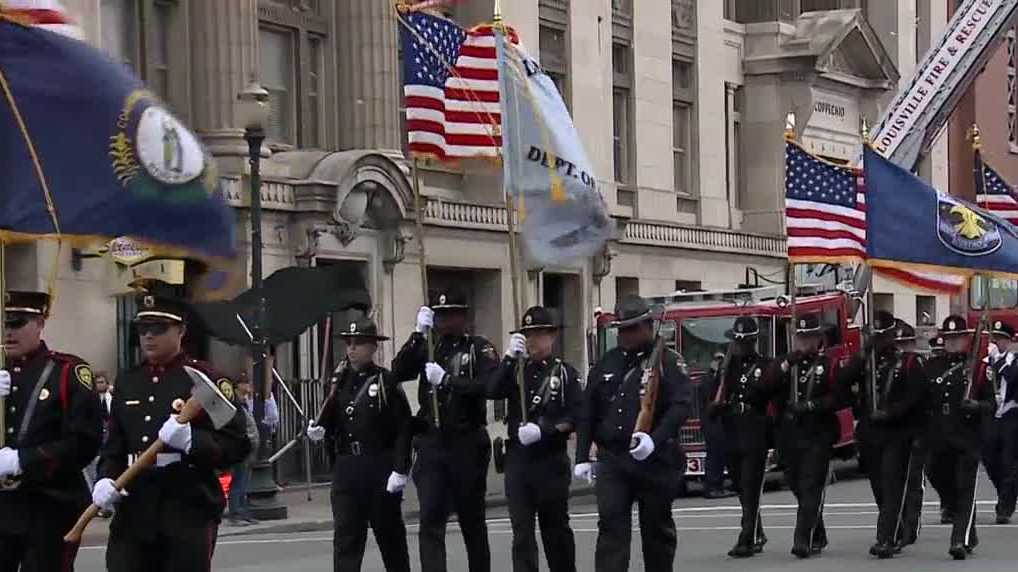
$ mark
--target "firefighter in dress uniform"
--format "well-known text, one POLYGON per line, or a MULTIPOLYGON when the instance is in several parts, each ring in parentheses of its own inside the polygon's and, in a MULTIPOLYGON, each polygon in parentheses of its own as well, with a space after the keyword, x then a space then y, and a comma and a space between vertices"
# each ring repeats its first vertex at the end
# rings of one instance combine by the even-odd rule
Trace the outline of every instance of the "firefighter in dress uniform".
POLYGON ((96 455, 101 442, 101 425, 99 401, 92 389, 92 373, 88 364, 76 356, 51 351, 41 339, 49 306, 49 295, 37 292, 8 292, 4 317, 4 350, 8 359, 5 370, 0 370, 0 397, 4 398, 4 446, 0 450, 0 572, 67 572, 72 570, 78 546, 66 546, 63 539, 89 501, 88 489, 82 471, 96 455))
POLYGON ((209 571, 225 499, 216 474, 247 458, 251 448, 246 431, 246 417, 239 405, 233 419, 218 431, 205 414, 183 425, 175 419, 191 395, 193 383, 183 366, 190 366, 208 376, 227 399, 233 400, 233 383, 215 372, 208 364, 189 358, 181 349, 186 327, 187 306, 177 300, 146 295, 140 297, 134 325, 145 362, 118 375, 111 407, 109 435, 102 449, 100 479, 93 488, 92 501, 103 510, 115 510, 106 553, 106 564, 109 572, 144 572, 209 571), (158 438, 165 445, 154 466, 144 471, 123 491, 117 490, 113 481, 158 438))
POLYGON ((496 351, 488 339, 467 333, 467 312, 469 308, 464 297, 457 293, 442 293, 433 297, 431 306, 419 308, 415 330, 393 361, 393 372, 399 380, 419 379, 418 394, 420 409, 417 415, 415 445, 417 456, 412 475, 417 488, 420 502, 419 548, 422 572, 444 572, 446 568, 445 538, 450 505, 455 512, 466 547, 469 572, 488 572, 490 568, 490 552, 485 515, 485 500, 488 469, 491 457, 491 443, 487 431, 487 402, 486 381, 499 362, 496 351), (429 362, 425 331, 434 327, 436 334, 433 362, 429 362), (437 394, 439 417, 435 419, 433 411, 433 397, 437 394))
POLYGON ((771 434, 771 424, 766 412, 766 400, 762 398, 762 376, 771 362, 759 354, 757 348, 759 329, 756 320, 750 317, 739 317, 724 335, 731 341, 726 355, 727 363, 723 360, 717 375, 708 383, 706 415, 721 418, 728 445, 727 466, 732 479, 738 490, 742 508, 741 531, 735 545, 727 554, 736 558, 747 558, 761 552, 767 539, 763 531, 760 506, 771 434))
POLYGON ((953 315, 944 320, 940 334, 945 343, 945 354, 930 361, 927 366, 927 377, 932 381, 927 386, 929 456, 928 467, 932 479, 941 482, 953 519, 949 553, 955 560, 963 560, 978 544, 975 525, 975 499, 978 467, 983 443, 983 419, 994 411, 994 398, 991 386, 985 375, 985 364, 978 362, 973 383, 968 383, 973 372, 969 371, 973 329, 969 329, 964 317, 953 315))
POLYGON ((552 353, 558 328, 549 309, 537 306, 527 309, 519 330, 512 332, 504 358, 488 381, 488 398, 507 399, 509 436, 505 461, 505 488, 513 534, 513 572, 537 572, 539 568, 538 550, 535 534, 535 514, 539 522, 549 572, 576 572, 575 544, 568 513, 569 488, 572 476, 571 465, 567 452, 567 443, 574 429, 582 395, 581 381, 577 370, 552 353), (521 410, 521 398, 516 376, 517 361, 520 356, 524 358, 523 374, 526 396, 526 421, 521 410))
POLYGON ((1008 324, 1001 321, 995 321, 991 329, 990 364, 987 374, 995 381, 996 395, 995 411, 989 421, 988 438, 983 457, 984 466, 997 491, 998 499, 995 509, 997 524, 1009 524, 1014 513, 1018 494, 1018 413, 1018 366, 1011 345, 1015 330, 1008 324))
POLYGON ((824 334, 819 314, 798 315, 793 351, 774 362, 765 376, 765 386, 778 411, 777 444, 785 470, 785 479, 797 500, 798 507, 791 553, 801 559, 819 554, 827 546, 828 540, 823 519, 823 507, 832 449, 841 430, 835 413, 841 405, 836 386, 837 360, 823 352, 824 334))
POLYGON ((409 572, 410 568, 405 526, 401 510, 402 494, 408 479, 410 465, 411 413, 405 393, 391 373, 373 362, 378 343, 390 338, 378 334, 376 325, 366 317, 354 321, 339 334, 347 344, 347 356, 333 374, 331 396, 323 411, 321 426, 311 422, 307 434, 313 442, 329 437, 336 454, 331 499, 334 522, 334 570, 338 572, 355 572, 361 570, 369 525, 373 532, 387 572, 409 572))
POLYGON ((853 402, 857 421, 855 436, 860 448, 861 457, 879 511, 876 530, 876 540, 869 553, 882 559, 891 558, 899 549, 898 541, 903 534, 904 501, 907 489, 914 441, 922 425, 921 407, 927 384, 924 376, 922 359, 918 354, 900 351, 895 344, 897 324, 890 312, 877 311, 864 350, 854 356, 841 372, 839 383, 842 394, 853 402), (869 354, 875 352, 876 396, 870 394, 869 354))
MULTIPOLYGON (((902 513, 900 531, 896 542, 900 548, 916 543, 921 530, 921 519, 925 490, 925 473, 927 453, 926 447, 925 422, 920 422, 915 428, 910 456, 905 497, 902 513)), ((906 354, 918 354, 915 328, 903 320, 896 319, 894 342, 897 349, 906 354)), ((929 380, 923 377, 924 382, 928 384, 929 380)), ((926 418, 923 411, 922 418, 926 418)))
POLYGON ((612 326, 618 329, 619 346, 609 351, 589 373, 577 433, 575 477, 594 483, 598 507, 598 534, 595 557, 595 572, 623 572, 629 569, 633 502, 638 504, 645 570, 649 572, 672 571, 677 540, 671 509, 682 474, 682 454, 677 442, 678 432, 691 412, 692 400, 690 384, 676 352, 666 348, 661 360, 662 368, 651 433, 633 432, 641 404, 641 380, 646 370, 656 366, 650 362, 655 344, 654 320, 646 301, 631 295, 620 302, 612 326), (595 468, 589 456, 592 443, 597 445, 596 481, 595 468))

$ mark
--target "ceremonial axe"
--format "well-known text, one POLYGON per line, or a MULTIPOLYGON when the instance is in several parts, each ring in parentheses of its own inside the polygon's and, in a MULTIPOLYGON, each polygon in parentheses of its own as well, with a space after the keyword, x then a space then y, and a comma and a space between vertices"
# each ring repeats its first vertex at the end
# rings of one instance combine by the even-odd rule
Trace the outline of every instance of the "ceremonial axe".
MULTIPOLYGON (((232 420, 236 413, 236 407, 203 372, 188 366, 183 366, 193 383, 192 394, 176 418, 177 422, 183 424, 188 423, 204 412, 209 418, 216 429, 220 429, 232 420)), ((114 483, 117 490, 122 491, 143 471, 154 465, 165 444, 157 438, 133 464, 116 479, 114 483)), ((91 521, 97 516, 100 508, 92 503, 82 514, 73 527, 64 537, 66 543, 79 544, 85 529, 91 521)))

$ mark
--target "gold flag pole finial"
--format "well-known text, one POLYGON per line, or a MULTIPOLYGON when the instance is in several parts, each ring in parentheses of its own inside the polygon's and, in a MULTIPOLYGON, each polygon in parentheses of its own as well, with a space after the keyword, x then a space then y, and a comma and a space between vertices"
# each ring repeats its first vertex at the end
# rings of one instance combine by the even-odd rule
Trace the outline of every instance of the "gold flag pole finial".
POLYGON ((494 24, 502 24, 503 20, 502 10, 501 5, 501 0, 494 0, 493 19, 494 24))
POLYGON ((785 127, 784 132, 785 139, 788 141, 794 141, 796 136, 795 130, 796 120, 796 114, 793 112, 788 112, 786 115, 785 127))
POLYGON ((861 117, 860 124, 860 132, 863 144, 868 146, 870 143, 870 135, 871 137, 870 127, 869 123, 866 117, 861 117))
POLYGON ((981 150, 982 144, 981 136, 981 132, 977 124, 973 123, 968 133, 968 138, 971 142, 973 150, 981 150))

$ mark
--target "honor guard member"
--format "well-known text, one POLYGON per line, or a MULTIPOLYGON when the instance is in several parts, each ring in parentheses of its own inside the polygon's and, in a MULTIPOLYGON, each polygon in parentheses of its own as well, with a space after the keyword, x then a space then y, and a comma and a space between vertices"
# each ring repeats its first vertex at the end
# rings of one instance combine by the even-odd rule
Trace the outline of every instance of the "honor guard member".
POLYGON ((312 442, 329 437, 336 453, 331 498, 335 526, 334 537, 334 570, 338 572, 355 572, 361 570, 369 525, 373 532, 387 572, 409 572, 410 568, 405 526, 401 510, 402 494, 408 479, 410 463, 411 413, 405 393, 390 372, 372 362, 378 343, 390 338, 378 334, 376 325, 366 317, 353 321, 340 335, 346 343, 347 356, 333 374, 331 396, 323 410, 321 426, 311 422, 307 433, 312 442))
POLYGON ((994 411, 994 398, 992 388, 985 375, 985 364, 978 361, 974 381, 970 384, 970 351, 973 333, 962 316, 952 315, 945 320, 940 333, 945 345, 945 355, 932 359, 927 366, 927 375, 932 382, 927 387, 929 455, 928 465, 932 481, 934 475, 945 487, 953 517, 953 525, 949 553, 955 560, 964 560, 978 543, 975 526, 975 492, 977 481, 977 473, 983 441, 983 419, 994 411))
POLYGON ((879 512, 876 530, 876 540, 869 553, 882 559, 891 558, 898 550, 898 537, 903 534, 903 511, 914 440, 922 424, 921 406, 926 389, 922 360, 917 354, 900 351, 895 344, 897 325, 892 314, 879 310, 875 315, 863 351, 854 356, 841 372, 839 383, 844 396, 851 396, 857 420, 855 436, 861 450, 861 456, 879 512), (875 396, 871 388, 870 351, 875 352, 875 396))
POLYGON ((990 422, 989 437, 983 456, 984 466, 997 491, 998 501, 995 508, 997 524, 1009 524, 1015 510, 1018 487, 1018 396, 1018 365, 1014 365, 1015 357, 1011 346, 1014 330, 1010 325, 1001 321, 995 321, 991 329, 990 364, 988 371, 995 383, 996 395, 995 411, 990 422))
POLYGON ((186 306, 180 301, 145 295, 140 297, 134 325, 145 362, 119 375, 115 385, 108 438, 102 449, 101 478, 93 489, 92 502, 104 510, 114 510, 105 561, 109 572, 144 572, 209 571, 225 499, 216 474, 245 459, 251 450, 245 414, 239 405, 232 421, 217 431, 205 414, 184 425, 175 419, 191 396, 193 383, 184 366, 204 372, 226 398, 233 400, 233 382, 215 373, 208 364, 189 358, 182 350, 182 340, 186 331, 186 306), (153 468, 145 469, 125 491, 118 491, 113 482, 157 439, 165 444, 153 468))
POLYGON ((513 572, 539 572, 538 550, 535 534, 535 514, 538 520, 550 572, 575 572, 575 545, 568 514, 569 486, 573 475, 566 445, 574 429, 582 395, 579 372, 552 353, 558 330, 550 310, 537 306, 527 309, 519 330, 512 332, 504 358, 488 381, 488 398, 508 400, 508 443, 505 462, 505 488, 513 534, 513 572), (526 402, 522 404, 516 373, 517 361, 523 355, 526 402), (526 408, 525 420, 521 408, 526 408))
POLYGON ((594 482, 598 508, 598 534, 595 557, 595 572, 623 572, 629 569, 633 502, 638 504, 644 564, 646 572, 672 571, 677 540, 671 509, 683 471, 677 438, 679 429, 689 416, 692 405, 690 384, 676 352, 666 348, 661 360, 662 368, 651 433, 633 432, 641 404, 642 379, 646 371, 656 366, 650 362, 656 341, 654 319, 646 301, 636 296, 628 296, 619 303, 612 326, 618 329, 619 346, 608 352, 589 373, 577 433, 575 477, 594 482), (589 457, 592 443, 597 445, 596 481, 594 465, 589 457))
MULTIPOLYGON (((942 475, 931 472, 928 465, 929 458, 928 443, 928 438, 924 435, 925 446, 923 450, 926 456, 925 469, 925 473, 929 480, 931 485, 938 494, 940 506, 940 520, 941 524, 951 524, 953 521, 953 513, 950 505, 953 495, 952 491, 948 490, 948 487, 953 486, 949 482, 945 482, 942 475)), ((929 340, 930 354, 930 358, 941 357, 945 355, 945 344, 943 336, 937 335, 929 340)))
POLYGON ((487 379, 498 364, 497 352, 487 339, 467 333, 467 312, 469 308, 464 297, 454 293, 442 293, 434 296, 431 306, 419 308, 415 331, 401 349, 393 362, 393 371, 399 380, 419 379, 418 398, 420 405, 417 424, 421 433, 414 439, 417 456, 412 475, 418 491, 420 506, 419 548, 422 572, 444 572, 446 568, 445 537, 450 508, 455 511, 466 548, 469 572, 489 572, 491 564, 485 514, 485 500, 488 468, 491 457, 491 443, 487 431, 487 379), (429 362, 426 331, 434 326, 435 334, 434 362, 429 362), (433 395, 437 395, 438 419, 434 415, 433 395))
POLYGON ((0 405, 5 415, 0 426, 0 552, 0 572, 64 572, 72 570, 78 546, 66 546, 63 537, 89 502, 88 488, 82 472, 95 456, 101 443, 101 423, 98 399, 92 389, 92 373, 88 364, 76 356, 51 351, 41 339, 49 306, 49 295, 37 292, 8 292, 6 296, 3 348, 8 359, 5 370, 0 370, 0 405))
MULTIPOLYGON (((907 546, 915 543, 918 539, 921 528, 921 518, 925 484, 925 465, 928 454, 926 450, 925 439, 925 421, 915 427, 915 434, 912 440, 912 447, 908 472, 906 494, 903 507, 901 529, 897 540, 899 547, 907 546)), ((914 327, 902 320, 896 319, 895 344, 900 352, 917 354, 917 339, 914 327)), ((924 382, 928 384, 929 380, 923 377, 924 382)), ((925 412, 923 412, 922 418, 925 419, 925 412)))
POLYGON ((823 502, 832 448, 840 433, 836 410, 840 407, 836 381, 837 360, 823 352, 824 334, 819 314, 798 315, 793 352, 775 361, 766 375, 768 391, 773 397, 777 409, 779 422, 777 440, 785 470, 785 479, 797 500, 798 508, 791 553, 800 558, 807 558, 820 553, 828 542, 823 520, 823 502))
POLYGON ((742 509, 741 530, 737 542, 728 555, 737 558, 750 557, 760 552, 766 542, 760 512, 760 502, 764 481, 771 428, 766 409, 766 400, 762 398, 762 376, 770 363, 757 352, 758 324, 752 317, 739 317, 724 335, 731 341, 717 374, 707 386, 707 416, 714 418, 720 417, 725 431, 728 453, 727 466, 732 479, 738 489, 742 509))
POLYGON ((930 339, 929 343, 931 356, 936 357, 945 355, 945 342, 942 336, 938 335, 930 339))

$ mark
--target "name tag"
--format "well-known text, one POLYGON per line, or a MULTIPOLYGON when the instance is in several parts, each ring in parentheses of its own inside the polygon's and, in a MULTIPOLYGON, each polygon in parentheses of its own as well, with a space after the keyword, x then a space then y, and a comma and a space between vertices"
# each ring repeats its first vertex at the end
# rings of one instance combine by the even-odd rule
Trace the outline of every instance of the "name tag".
POLYGON ((141 402, 138 400, 127 400, 129 401, 125 401, 125 405, 128 406, 135 406, 140 405, 141 402))

